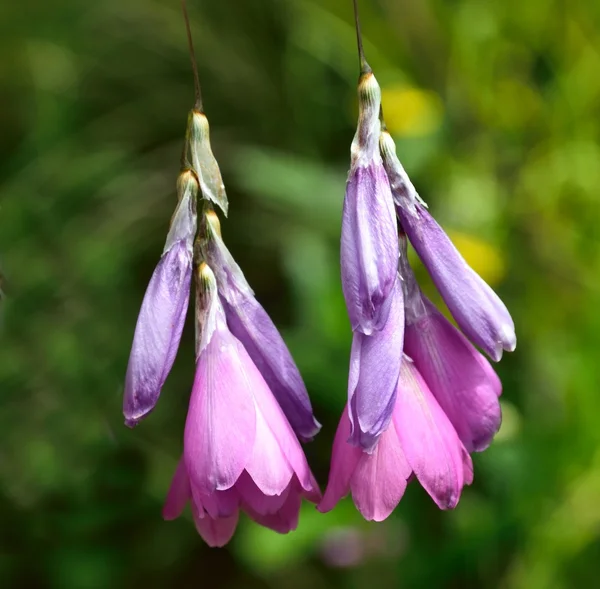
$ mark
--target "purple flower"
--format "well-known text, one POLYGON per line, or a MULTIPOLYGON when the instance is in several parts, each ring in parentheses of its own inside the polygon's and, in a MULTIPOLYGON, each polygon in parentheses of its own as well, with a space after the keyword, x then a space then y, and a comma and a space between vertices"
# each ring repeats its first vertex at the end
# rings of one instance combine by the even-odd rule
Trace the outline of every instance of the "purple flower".
POLYGON ((317 434, 321 427, 314 417, 308 393, 298 369, 285 343, 276 327, 264 309, 256 299, 241 270, 226 247, 221 237, 218 218, 212 211, 206 214, 208 234, 205 250, 207 262, 214 271, 219 285, 219 292, 230 331, 243 345, 281 407, 286 417, 299 438, 304 441, 309 441, 317 434))
POLYGON ((372 452, 380 436, 388 427, 395 403, 398 378, 400 371, 404 334, 404 307, 401 281, 398 277, 390 297, 391 301, 388 318, 382 330, 367 336, 358 331, 354 332, 351 353, 348 392, 348 406, 351 429, 350 443, 361 447, 368 452, 372 452))
POLYGON ((426 268, 459 327, 470 340, 481 348, 495 361, 501 360, 503 350, 512 351, 516 348, 516 338, 514 324, 508 310, 496 294, 466 262, 443 230, 426 209, 396 156, 394 142, 386 131, 381 134, 381 149, 386 171, 390 179, 398 216, 403 228, 426 268))
POLYGON ((362 76, 359 85, 359 103, 360 111, 357 131, 352 146, 352 162, 347 184, 343 210, 341 237, 341 267, 342 285, 352 329, 368 335, 384 327, 389 309, 389 298, 396 280, 398 257, 397 226, 389 182, 382 163, 378 144, 380 132, 379 114, 381 98, 380 88, 371 72, 362 76))
POLYGON ((350 430, 350 422, 346 410, 343 414, 335 437, 328 485, 318 509, 323 512, 331 510, 339 500, 350 492, 358 509, 367 520, 381 521, 387 518, 403 496, 409 477, 413 474, 441 509, 453 508, 457 505, 463 486, 472 482, 473 471, 470 457, 457 435, 448 418, 435 399, 412 361, 404 355, 398 383, 397 395, 390 426, 381 436, 379 442, 370 455, 346 443, 350 430))
POLYGON ((406 323, 404 345, 405 352, 412 360, 442 409, 448 417, 462 442, 469 452, 484 450, 488 447, 501 424, 501 409, 498 397, 501 393, 501 382, 489 363, 457 329, 447 320, 421 292, 406 258, 402 258, 401 271, 405 288, 406 323))
POLYGON ((302 496, 316 503, 320 498, 320 493, 296 436, 263 378, 243 346, 229 331, 222 306, 217 295, 215 278, 208 266, 204 263, 200 269, 204 292, 201 297, 202 331, 198 339, 198 356, 196 374, 185 429, 183 458, 175 475, 163 512, 165 519, 172 519, 178 516, 189 499, 192 504, 192 510, 198 531, 210 546, 222 546, 232 537, 240 508, 257 522, 283 534, 296 528, 302 496))
POLYGON ((123 408, 126 425, 133 427, 150 412, 154 409, 165 381, 172 367, 180 341, 188 305, 192 266, 192 256, 193 242, 196 230, 196 197, 199 185, 194 174, 187 169, 180 176, 178 182, 179 203, 173 217, 162 256, 153 274, 143 300, 135 331, 126 377, 123 408))

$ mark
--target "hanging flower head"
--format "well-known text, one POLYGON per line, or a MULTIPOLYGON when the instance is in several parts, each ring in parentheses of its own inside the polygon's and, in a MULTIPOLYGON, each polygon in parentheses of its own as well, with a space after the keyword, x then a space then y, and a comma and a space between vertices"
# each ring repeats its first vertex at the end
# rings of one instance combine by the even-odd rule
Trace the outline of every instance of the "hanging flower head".
POLYGON ((296 528, 302 496, 316 503, 321 496, 295 434, 268 386, 243 345, 229 330, 214 274, 208 265, 203 264, 199 267, 197 310, 198 321, 196 374, 185 427, 183 458, 178 467, 164 509, 165 519, 177 517, 189 499, 198 531, 209 545, 221 546, 229 540, 234 531, 240 508, 256 521, 281 533, 286 533, 296 528))

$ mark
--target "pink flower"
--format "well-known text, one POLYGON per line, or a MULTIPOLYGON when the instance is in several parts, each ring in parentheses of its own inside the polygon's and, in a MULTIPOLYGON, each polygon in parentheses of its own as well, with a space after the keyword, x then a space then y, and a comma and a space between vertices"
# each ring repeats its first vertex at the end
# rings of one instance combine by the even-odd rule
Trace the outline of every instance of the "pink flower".
POLYGON ((462 334, 444 317, 421 291, 407 259, 406 250, 406 240, 404 237, 400 262, 404 290, 405 315, 404 350, 411 359, 442 409, 449 419, 463 444, 469 452, 486 450, 501 425, 501 410, 499 399, 502 389, 500 380, 489 363, 462 334))
POLYGON ((192 504, 192 512, 199 533, 210 546, 224 546, 234 534, 240 508, 260 524, 284 534, 296 528, 302 496, 316 503, 320 498, 320 492, 296 436, 261 374, 240 342, 228 330, 223 309, 217 293, 214 275, 207 265, 203 265, 200 270, 204 291, 199 298, 202 329, 196 373, 185 428, 183 457, 176 471, 163 511, 164 518, 168 520, 179 516, 189 499, 192 504))
POLYGON ((323 512, 331 510, 339 500, 350 492, 358 509, 367 520, 381 521, 387 518, 398 504, 404 493, 410 476, 414 475, 440 508, 449 510, 457 505, 463 486, 472 482, 473 471, 471 459, 451 424, 411 360, 404 355, 398 383, 397 394, 391 423, 370 455, 347 443, 350 432, 350 422, 347 409, 343 413, 335 438, 328 486, 318 509, 323 512))

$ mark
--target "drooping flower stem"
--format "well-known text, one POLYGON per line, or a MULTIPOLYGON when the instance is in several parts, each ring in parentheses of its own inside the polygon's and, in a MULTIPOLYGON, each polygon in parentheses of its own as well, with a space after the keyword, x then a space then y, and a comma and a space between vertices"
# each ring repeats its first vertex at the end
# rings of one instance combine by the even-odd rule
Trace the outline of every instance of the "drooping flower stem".
POLYGON ((355 24, 357 39, 358 54, 359 58, 360 72, 361 76, 371 72, 371 68, 367 62, 365 58, 361 32, 359 15, 358 8, 358 0, 353 0, 354 13, 355 19, 355 24))
POLYGON ((185 23, 191 61, 194 79, 195 93, 195 100, 194 109, 202 113, 203 111, 203 106, 201 90, 195 53, 186 3, 186 0, 182 0, 182 9, 185 23))

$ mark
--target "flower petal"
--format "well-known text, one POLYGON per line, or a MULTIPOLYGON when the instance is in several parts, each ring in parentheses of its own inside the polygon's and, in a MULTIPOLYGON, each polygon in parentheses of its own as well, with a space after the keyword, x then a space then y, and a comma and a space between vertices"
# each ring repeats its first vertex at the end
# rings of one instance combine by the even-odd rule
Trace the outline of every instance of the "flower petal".
POLYGON ((160 395, 161 390, 173 364, 180 341, 188 306, 192 267, 192 251, 184 239, 173 245, 161 258, 152 276, 143 300, 137 323, 127 370, 124 397, 123 410, 127 425, 134 426, 154 408, 160 395))
POLYGON ((394 424, 407 459, 418 480, 441 509, 454 508, 458 502, 464 482, 463 447, 450 422, 431 393, 412 361, 405 356, 402 366, 398 386, 397 402, 393 417, 394 424))
POLYGON ((433 219, 402 166, 396 154, 395 145, 389 133, 383 131, 380 138, 380 147, 384 166, 389 178, 398 216, 403 228, 460 328, 471 341, 480 347, 495 361, 500 360, 503 350, 513 351, 517 345, 514 324, 507 309, 495 292, 468 265, 439 224, 433 219))
POLYGON ((461 448, 461 452, 463 463, 464 485, 471 485, 473 481, 474 477, 474 472, 473 463, 470 455, 464 446, 461 448))
POLYGON ((235 485, 244 503, 244 509, 250 509, 254 512, 263 515, 272 514, 278 511, 282 507, 286 500, 291 488, 295 485, 299 486, 296 477, 288 484, 281 494, 275 495, 265 495, 258 487, 247 472, 245 471, 235 485))
POLYGON ((205 256, 208 263, 214 271, 219 285, 219 291, 231 332, 241 341, 280 405, 298 437, 304 441, 312 439, 320 429, 320 424, 315 420, 306 387, 290 353, 278 330, 266 312, 256 299, 239 266, 235 261, 221 238, 219 221, 214 213, 207 213, 206 218, 208 237, 205 247, 205 256))
MULTIPOLYGON (((254 399, 256 403, 256 412, 262 420, 257 438, 256 448, 252 458, 253 462, 251 475, 259 487, 266 482, 258 474, 259 462, 265 460, 260 456, 273 456, 273 450, 268 447, 275 441, 292 470, 297 476, 302 488, 310 494, 317 501, 320 497, 320 490, 314 486, 314 479, 301 446, 282 410, 256 368, 254 368, 262 381, 262 386, 255 385, 253 389, 254 399)), ((279 464, 278 469, 282 468, 283 464, 279 464)), ((273 487, 276 492, 281 491, 273 487)), ((267 474, 263 471, 263 475, 267 474)))
POLYGON ((301 496, 298 490, 292 488, 287 494, 285 501, 279 510, 275 511, 274 513, 262 514, 256 512, 250 508, 245 510, 251 518, 258 523, 279 533, 285 534, 296 529, 298 525, 299 513, 301 506, 301 496))
POLYGON ((256 415, 252 393, 257 389, 265 388, 264 382, 241 343, 222 326, 217 328, 199 357, 185 428, 184 443, 184 455, 187 468, 192 484, 202 494, 209 495, 218 490, 225 490, 233 486, 252 457, 256 433, 256 415))
POLYGON ((363 453, 352 476, 350 485, 354 502, 365 519, 369 521, 383 521, 388 517, 398 504, 404 493, 412 470, 402 449, 395 427, 391 425, 382 435, 372 454, 363 453))
POLYGON ((188 501, 191 497, 191 489, 183 458, 181 458, 178 464, 171 483, 164 505, 162 515, 165 520, 172 520, 178 518, 183 511, 188 501))
POLYGON ((415 215, 409 214, 402 206, 396 209, 409 239, 426 267, 452 315, 463 332, 472 342, 480 347, 495 361, 499 361, 503 350, 512 351, 516 348, 516 339, 513 321, 507 309, 495 292, 471 269, 443 230, 424 207, 417 203, 415 215))
POLYGON ((309 441, 317 434, 321 426, 315 419, 307 390, 297 367, 281 335, 264 309, 253 296, 249 296, 232 305, 224 300, 224 306, 228 324, 232 332, 243 344, 271 390, 297 435, 304 441, 309 441))
POLYGON ((229 542, 233 535, 237 526, 239 515, 238 511, 228 517, 214 519, 210 517, 199 517, 197 512, 193 510, 194 521, 199 534, 210 547, 223 547, 229 542))
POLYGON ((404 309, 402 287, 398 278, 390 297, 391 303, 388 318, 383 329, 368 336, 358 332, 354 332, 351 354, 349 385, 349 397, 350 419, 352 426, 351 443, 360 446, 368 452, 372 451, 380 436, 388 427, 395 403, 396 391, 402 356, 404 333, 404 309))
POLYGON ((290 465, 271 429, 267 423, 259 408, 255 406, 256 412, 256 435, 253 454, 246 466, 246 471, 262 493, 270 496, 282 494, 295 474, 290 465))
POLYGON ((363 453, 360 448, 350 445, 347 441, 350 435, 351 427, 347 406, 343 412, 336 433, 332 450, 331 464, 327 486, 323 498, 316 508, 320 511, 324 513, 333 509, 338 502, 350 492, 350 483, 352 476, 363 453))
POLYGON ((357 165, 351 170, 347 185, 343 210, 341 236, 341 263, 342 285, 352 329, 368 335, 382 328, 385 324, 389 307, 386 303, 396 280, 398 261, 398 233, 391 192, 387 176, 380 161, 374 160, 368 166, 357 165))
POLYGON ((193 503, 200 517, 208 517, 213 519, 230 517, 239 510, 240 498, 240 494, 235 486, 223 491, 216 491, 209 495, 204 495, 197 490, 199 489, 191 485, 193 503))
POLYGON ((498 395, 501 388, 501 383, 491 366, 460 332, 440 313, 430 301, 424 298, 426 314, 406 325, 405 342, 405 353, 412 358, 416 367, 450 421, 468 452, 481 451, 488 447, 501 424, 501 411, 498 395))

